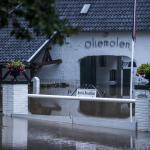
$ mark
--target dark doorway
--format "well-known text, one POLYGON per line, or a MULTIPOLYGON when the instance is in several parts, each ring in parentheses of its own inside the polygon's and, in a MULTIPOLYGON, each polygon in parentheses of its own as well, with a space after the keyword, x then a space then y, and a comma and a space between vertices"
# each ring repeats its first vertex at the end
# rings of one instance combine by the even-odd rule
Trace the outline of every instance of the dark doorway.
POLYGON ((94 56, 90 56, 92 57, 87 57, 81 60, 80 65, 80 82, 81 86, 84 86, 86 83, 86 85, 90 85, 91 84, 95 86, 96 84, 96 57, 94 56))
MULTIPOLYGON (((96 57, 94 56, 90 56, 92 57, 87 57, 82 59, 80 63, 80 84, 82 88, 90 86, 88 87, 92 86, 90 85, 96 86, 96 57)), ((96 102, 88 102, 80 101, 80 111, 85 114, 91 114, 92 112, 93 116, 96 112, 95 107, 96 109, 96 102)))
MULTIPOLYGON (((88 87, 83 85, 94 85, 97 89, 99 91, 106 91, 104 97, 120 97, 121 95, 121 73, 122 61, 121 57, 117 56, 90 56, 83 58, 80 62, 80 80, 81 88, 86 88, 88 87)), ((80 101, 80 112, 85 115, 98 117, 127 118, 129 117, 129 108, 127 104, 110 103, 106 102, 86 101, 80 101)), ((130 68, 126 69, 125 67, 123 70, 123 96, 129 96, 130 92, 130 68)), ((101 98, 104 95, 100 95, 101 98)))
POLYGON ((130 71, 131 73, 130 69, 124 69, 123 72, 123 96, 129 96, 130 94, 130 71))

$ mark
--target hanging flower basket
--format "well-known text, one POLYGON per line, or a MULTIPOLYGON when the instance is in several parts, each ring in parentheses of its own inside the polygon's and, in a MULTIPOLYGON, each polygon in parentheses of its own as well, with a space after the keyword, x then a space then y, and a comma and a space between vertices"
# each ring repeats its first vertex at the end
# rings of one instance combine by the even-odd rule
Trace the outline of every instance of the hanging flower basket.
POLYGON ((14 61, 9 61, 11 62, 7 63, 7 66, 6 66, 9 71, 9 75, 10 73, 11 77, 12 75, 15 80, 20 74, 21 76, 21 73, 25 72, 25 66, 21 61, 13 60, 14 61))

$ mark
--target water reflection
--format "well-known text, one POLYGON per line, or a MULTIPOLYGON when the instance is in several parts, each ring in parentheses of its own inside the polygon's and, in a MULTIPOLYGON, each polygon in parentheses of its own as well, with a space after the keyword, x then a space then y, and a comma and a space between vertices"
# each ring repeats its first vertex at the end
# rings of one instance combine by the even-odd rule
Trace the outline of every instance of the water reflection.
POLYGON ((3 147, 6 148, 22 148, 26 149, 27 147, 28 130, 28 121, 23 119, 19 119, 15 118, 13 119, 9 117, 2 117, 2 121, 1 124, 2 128, 2 132, 1 136, 3 138, 1 139, 3 147))
POLYGON ((109 150, 132 149, 150 150, 150 136, 146 133, 138 133, 125 131, 105 129, 99 128, 94 128, 79 126, 63 125, 57 124, 38 121, 33 121, 24 119, 20 119, 7 117, 3 117, 0 124, 1 128, 1 149, 3 150, 7 149, 22 150, 22 149, 27 150, 101 150, 103 149, 109 150))

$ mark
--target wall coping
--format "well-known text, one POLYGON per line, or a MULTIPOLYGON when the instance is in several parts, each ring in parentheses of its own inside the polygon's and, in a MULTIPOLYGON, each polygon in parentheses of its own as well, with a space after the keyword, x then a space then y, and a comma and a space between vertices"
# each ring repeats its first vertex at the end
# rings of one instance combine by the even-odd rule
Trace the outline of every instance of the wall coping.
POLYGON ((11 85, 18 84, 28 84, 30 82, 26 81, 2 81, 4 82, 0 82, 0 84, 6 84, 10 85, 11 83, 11 85))
POLYGON ((134 89, 135 87, 135 90, 150 90, 150 85, 135 85, 134 89))

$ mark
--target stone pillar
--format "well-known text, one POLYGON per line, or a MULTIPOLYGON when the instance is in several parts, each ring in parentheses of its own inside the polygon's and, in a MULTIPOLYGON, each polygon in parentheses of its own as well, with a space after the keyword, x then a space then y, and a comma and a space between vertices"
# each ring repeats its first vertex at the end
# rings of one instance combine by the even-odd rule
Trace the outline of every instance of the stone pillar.
POLYGON ((21 114, 28 114, 28 84, 3 84, 3 113, 4 115, 21 114))
POLYGON ((137 122, 137 130, 142 131, 150 131, 150 94, 148 90, 141 90, 137 89, 139 90, 135 90, 135 97, 136 101, 135 108, 135 118, 137 122))

